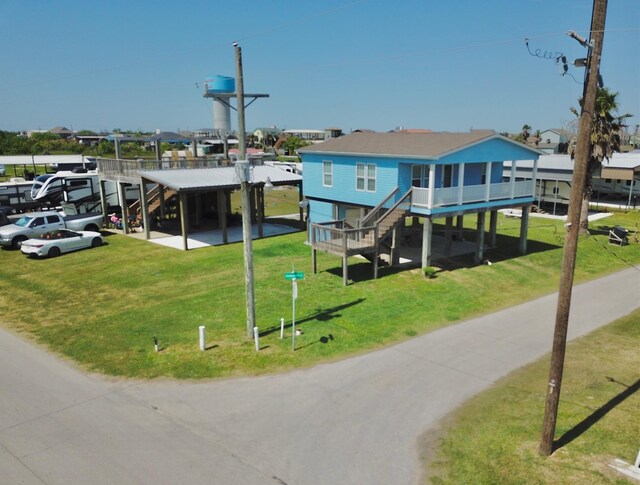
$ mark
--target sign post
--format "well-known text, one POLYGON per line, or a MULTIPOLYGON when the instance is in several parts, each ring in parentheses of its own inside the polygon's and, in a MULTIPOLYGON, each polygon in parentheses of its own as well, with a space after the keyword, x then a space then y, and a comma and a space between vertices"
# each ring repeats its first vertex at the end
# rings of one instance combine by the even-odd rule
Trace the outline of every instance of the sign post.
POLYGON ((295 336, 296 332, 295 327, 295 322, 296 300, 298 295, 297 280, 304 279, 304 272, 299 272, 292 271, 284 274, 285 279, 292 281, 292 351, 295 351, 295 336))

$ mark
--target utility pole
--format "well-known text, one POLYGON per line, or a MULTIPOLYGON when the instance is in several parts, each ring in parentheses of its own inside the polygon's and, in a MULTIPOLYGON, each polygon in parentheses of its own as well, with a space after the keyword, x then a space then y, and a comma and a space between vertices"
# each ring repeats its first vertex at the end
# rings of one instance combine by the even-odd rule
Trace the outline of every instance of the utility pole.
POLYGON ((569 202, 567 222, 554 334, 549 377, 542 431, 542 437, 539 449, 541 455, 548 456, 552 453, 563 371, 572 290, 575 266, 582 200, 591 148, 590 138, 593 121, 606 18, 607 0, 594 0, 590 34, 591 40, 579 127, 573 176, 569 202))
POLYGON ((247 317, 246 322, 247 337, 253 338, 255 323, 255 301, 253 260, 252 249, 250 197, 251 183, 250 169, 249 164, 246 160, 244 98, 244 92, 241 48, 236 41, 234 44, 236 61, 236 83, 238 127, 239 161, 237 165, 237 172, 240 176, 241 182, 244 259, 246 306, 247 317))

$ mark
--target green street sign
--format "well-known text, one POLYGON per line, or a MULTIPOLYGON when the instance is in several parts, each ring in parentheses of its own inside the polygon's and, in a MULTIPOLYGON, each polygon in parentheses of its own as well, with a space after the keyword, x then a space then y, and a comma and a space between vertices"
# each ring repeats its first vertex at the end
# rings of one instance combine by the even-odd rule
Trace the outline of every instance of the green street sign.
POLYGON ((289 272, 284 274, 284 276, 286 280, 292 280, 297 279, 295 280, 300 280, 304 278, 304 273, 302 272, 289 272))

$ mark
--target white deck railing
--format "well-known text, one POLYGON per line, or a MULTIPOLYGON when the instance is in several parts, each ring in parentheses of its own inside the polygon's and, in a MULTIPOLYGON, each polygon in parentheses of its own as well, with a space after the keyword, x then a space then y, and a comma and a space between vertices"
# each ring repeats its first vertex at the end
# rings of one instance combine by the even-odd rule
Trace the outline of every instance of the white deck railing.
POLYGON ((529 181, 509 182, 486 185, 477 185, 458 187, 439 188, 434 190, 432 202, 430 205, 430 194, 428 188, 413 187, 412 192, 412 206, 429 209, 446 206, 467 204, 481 202, 487 202, 501 200, 534 196, 534 186, 533 181, 529 181))

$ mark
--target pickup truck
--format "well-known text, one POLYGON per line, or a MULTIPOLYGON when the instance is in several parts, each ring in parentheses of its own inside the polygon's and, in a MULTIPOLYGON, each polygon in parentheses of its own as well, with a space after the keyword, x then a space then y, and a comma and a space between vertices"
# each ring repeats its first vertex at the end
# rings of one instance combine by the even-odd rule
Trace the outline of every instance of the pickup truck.
POLYGON ((53 211, 26 213, 13 224, 10 224, 0 227, 0 246, 9 247, 19 249, 22 241, 42 234, 53 230, 66 228, 77 231, 92 231, 99 232, 104 217, 100 214, 94 214, 88 213, 69 215, 53 211))

